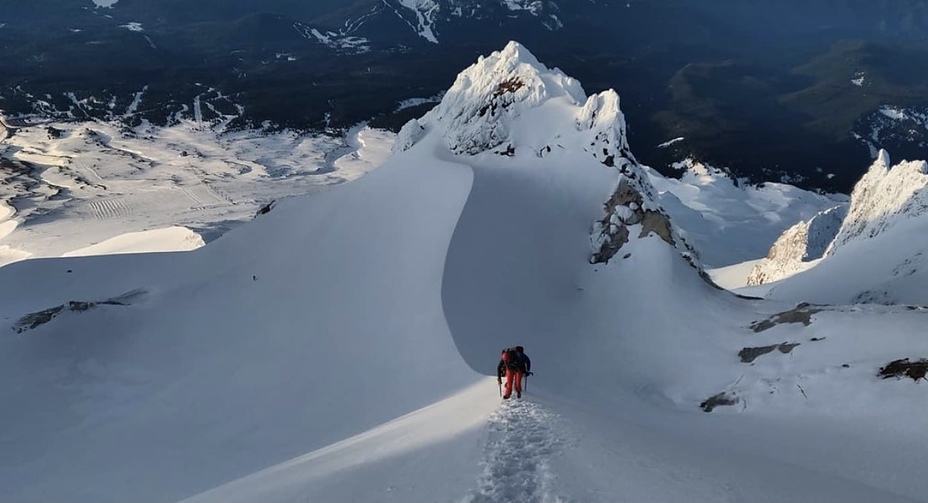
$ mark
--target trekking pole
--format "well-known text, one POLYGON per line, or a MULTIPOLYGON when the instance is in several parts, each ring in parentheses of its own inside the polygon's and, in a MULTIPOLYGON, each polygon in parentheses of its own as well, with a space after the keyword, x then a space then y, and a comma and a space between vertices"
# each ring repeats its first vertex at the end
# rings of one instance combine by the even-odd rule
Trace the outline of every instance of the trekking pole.
POLYGON ((524 389, 527 393, 527 386, 528 378, 530 374, 526 374, 525 377, 524 389))
POLYGON ((498 378, 499 395, 501 399, 502 396, 502 388, 501 379, 498 378))

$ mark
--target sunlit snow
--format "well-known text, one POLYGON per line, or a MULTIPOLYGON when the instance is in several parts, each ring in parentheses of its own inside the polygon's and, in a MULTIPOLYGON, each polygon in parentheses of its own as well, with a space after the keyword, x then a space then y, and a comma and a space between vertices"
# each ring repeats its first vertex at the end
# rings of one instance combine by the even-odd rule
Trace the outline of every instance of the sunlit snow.
MULTIPOLYGON (((864 269, 868 280, 887 273, 913 247, 894 249, 913 231, 925 236, 921 217, 896 219, 873 238, 850 239, 819 265, 767 290, 773 300, 738 297, 705 281, 697 258, 681 252, 680 235, 719 265, 755 258, 806 211, 816 214, 827 199, 781 185, 744 189, 715 169, 690 163, 681 181, 663 179, 637 163, 630 153, 617 92, 586 95, 576 81, 539 63, 523 46, 512 44, 467 68, 432 113, 407 125, 388 159, 388 142, 370 140, 365 129, 329 156, 307 147, 326 167, 367 174, 290 198, 191 252, 104 255, 26 260, 0 267, 0 317, 10 329, 0 333, 0 400, 11 413, 0 414, 0 501, 457 501, 461 502, 766 501, 927 501, 928 436, 924 435, 925 383, 876 375, 892 360, 928 358, 925 306, 844 301, 846 283, 864 269), (596 225, 619 225, 606 209, 644 210, 667 215, 674 232, 663 235, 629 219, 627 240, 608 262, 591 264, 596 225), (522 343, 534 362, 523 398, 502 401, 494 375, 500 348, 522 343), (803 277, 818 297, 839 300, 829 305, 799 303, 802 289, 780 290, 803 277), (733 237, 766 241, 726 254, 733 237), (627 206, 605 203, 618 196, 641 198, 627 206), (649 178, 620 193, 632 176, 649 178)), ((159 160, 169 173, 182 177, 200 162, 235 177, 226 150, 258 145, 271 157, 302 146, 293 135, 190 147, 191 124, 183 133, 151 132, 154 145, 181 144, 190 149, 179 164, 159 160)), ((83 125, 73 132, 74 147, 54 151, 69 156, 86 147, 83 125)), ((886 284, 887 292, 909 294, 924 279, 886 284)), ((50 144, 35 136, 37 159, 51 167, 50 144)), ((142 155, 114 134, 103 145, 142 155)), ((161 193, 199 187, 194 178, 183 178, 161 193)), ((271 178, 271 163, 236 161, 271 178)), ((100 183, 128 178, 109 163, 100 183)), ((312 186, 294 167, 287 181, 312 186)), ((260 192, 289 185, 247 185, 260 192)))

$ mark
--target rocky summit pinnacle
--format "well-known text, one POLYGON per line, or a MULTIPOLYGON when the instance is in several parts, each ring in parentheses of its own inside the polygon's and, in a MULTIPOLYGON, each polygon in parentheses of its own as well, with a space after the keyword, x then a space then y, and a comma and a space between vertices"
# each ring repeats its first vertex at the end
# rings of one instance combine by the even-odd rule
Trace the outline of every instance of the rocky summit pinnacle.
POLYGON ((449 149, 456 154, 475 155, 487 151, 509 156, 527 152, 542 157, 556 148, 585 152, 607 166, 620 166, 635 162, 625 138, 626 125, 618 94, 610 90, 588 97, 579 82, 557 69, 547 68, 525 47, 516 42, 509 42, 504 49, 482 58, 460 74, 437 107, 420 119, 411 121, 403 129, 397 142, 397 150, 407 150, 429 131, 436 131, 441 135, 449 149))
POLYGON ((852 192, 850 209, 839 232, 826 254, 831 254, 838 248, 852 241, 874 237, 903 220, 924 215, 928 210, 928 165, 925 161, 903 162, 893 166, 889 155, 885 150, 881 150, 869 170, 857 184, 852 192))
POLYGON ((654 188, 631 152, 626 137, 627 128, 618 93, 611 89, 587 97, 579 82, 557 69, 546 68, 527 48, 516 42, 509 42, 504 48, 478 60, 459 74, 439 105, 419 119, 410 120, 402 129, 394 146, 397 152, 412 149, 427 136, 442 143, 452 154, 464 156, 487 155, 543 159, 555 153, 572 156, 578 163, 616 170, 619 179, 605 206, 604 218, 593 226, 591 262, 608 262, 630 238, 634 227, 639 238, 656 235, 672 246, 676 247, 695 264, 695 255, 674 229, 657 200, 654 188), (596 161, 578 161, 584 158, 596 161))

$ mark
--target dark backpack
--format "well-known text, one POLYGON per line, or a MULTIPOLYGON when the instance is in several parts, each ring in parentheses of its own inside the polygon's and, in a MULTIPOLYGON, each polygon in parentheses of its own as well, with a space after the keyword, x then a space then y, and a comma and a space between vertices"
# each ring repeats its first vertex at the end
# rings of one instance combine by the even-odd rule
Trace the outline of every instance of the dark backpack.
POLYGON ((514 348, 505 348, 502 353, 502 358, 505 363, 508 370, 514 372, 524 372, 524 365, 520 356, 514 348))

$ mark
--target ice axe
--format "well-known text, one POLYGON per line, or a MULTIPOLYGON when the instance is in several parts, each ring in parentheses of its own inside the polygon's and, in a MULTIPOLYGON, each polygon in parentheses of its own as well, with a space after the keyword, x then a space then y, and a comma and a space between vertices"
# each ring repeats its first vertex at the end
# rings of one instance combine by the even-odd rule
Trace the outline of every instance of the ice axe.
POLYGON ((501 392, 502 386, 501 382, 502 384, 501 378, 498 377, 498 381, 499 393, 500 399, 502 396, 502 390, 501 392))

